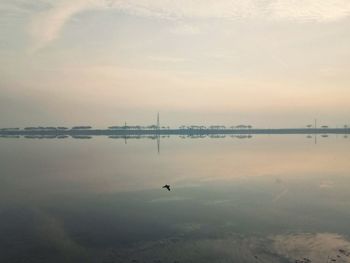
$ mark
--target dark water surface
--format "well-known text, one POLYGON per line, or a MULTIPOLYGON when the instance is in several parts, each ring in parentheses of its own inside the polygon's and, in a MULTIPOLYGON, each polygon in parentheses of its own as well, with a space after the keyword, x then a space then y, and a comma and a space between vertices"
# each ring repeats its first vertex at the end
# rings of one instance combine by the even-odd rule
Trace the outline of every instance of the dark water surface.
POLYGON ((0 138, 0 262, 153 262, 294 262, 298 259, 308 258, 313 262, 328 262, 334 259, 338 262, 350 262, 350 143, 350 139, 334 135, 319 138, 317 144, 303 135, 260 135, 249 139, 225 138, 214 138, 184 139, 177 137, 162 139, 160 153, 158 155, 156 140, 146 139, 123 140, 97 137, 87 140, 71 139, 48 139, 0 138), (170 192, 161 188, 166 183, 173 187, 170 192))

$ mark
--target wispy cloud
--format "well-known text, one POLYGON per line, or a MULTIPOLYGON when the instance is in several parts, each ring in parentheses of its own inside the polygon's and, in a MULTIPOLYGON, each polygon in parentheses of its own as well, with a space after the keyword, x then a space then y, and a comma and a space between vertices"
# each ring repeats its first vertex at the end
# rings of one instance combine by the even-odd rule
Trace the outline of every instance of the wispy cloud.
MULTIPOLYGON (((29 31, 34 41, 34 50, 44 47, 59 36, 62 29, 66 23, 70 18, 78 13, 91 9, 107 9, 112 8, 121 12, 139 16, 156 17, 163 19, 174 19, 178 20, 191 18, 196 19, 218 18, 221 19, 255 19, 278 20, 289 20, 299 22, 311 21, 316 22, 329 22, 338 20, 349 16, 350 12, 350 1, 346 0, 306 0, 302 1, 294 0, 269 0, 265 1, 255 0, 179 0, 175 1, 167 0, 57 0, 53 1, 48 0, 49 6, 46 10, 33 13, 32 22, 29 27, 29 31)), ((181 32, 196 33, 197 29, 187 25, 181 32)))
POLYGON ((350 2, 347 0, 336 0, 332 1, 326 0, 327 1, 307 0, 302 1, 294 0, 277 0, 271 1, 270 8, 274 19, 288 19, 300 21, 332 22, 346 17, 350 15, 350 2))
POLYGON ((33 38, 34 42, 32 47, 34 51, 39 49, 45 46, 49 43, 57 38, 66 22, 75 14, 91 8, 96 8, 91 1, 81 0, 69 0, 67 1, 61 1, 49 9, 38 13, 33 16, 32 22, 29 28, 29 31, 33 38))
POLYGON ((143 15, 156 16, 164 18, 222 18, 232 19, 243 18, 276 18, 280 19, 313 20, 321 22, 325 22, 340 19, 349 15, 350 11, 350 2, 347 0, 326 0, 322 1, 316 0, 306 0, 302 1, 296 0, 269 0, 265 1, 257 0, 181 0, 174 1, 168 0, 112 0, 108 1, 104 0, 97 0, 93 2, 106 6, 119 9, 123 11, 137 15, 143 15))

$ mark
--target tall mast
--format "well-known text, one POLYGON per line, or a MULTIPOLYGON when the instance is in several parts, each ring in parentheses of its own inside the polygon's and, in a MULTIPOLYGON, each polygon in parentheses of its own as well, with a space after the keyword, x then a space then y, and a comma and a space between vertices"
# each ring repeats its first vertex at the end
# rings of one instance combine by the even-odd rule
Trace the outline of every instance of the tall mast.
POLYGON ((160 129, 160 125, 159 112, 157 114, 157 129, 159 130, 160 129))

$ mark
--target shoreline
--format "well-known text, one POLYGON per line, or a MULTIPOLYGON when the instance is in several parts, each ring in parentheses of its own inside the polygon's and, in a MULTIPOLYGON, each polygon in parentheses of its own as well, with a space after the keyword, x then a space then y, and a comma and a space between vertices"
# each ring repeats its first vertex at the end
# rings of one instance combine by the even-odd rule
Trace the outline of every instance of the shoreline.
POLYGON ((271 134, 304 134, 308 135, 315 134, 350 134, 350 128, 276 128, 274 129, 137 129, 139 130, 133 129, 100 129, 78 130, 68 129, 70 130, 0 130, 0 135, 7 136, 63 136, 110 136, 117 135, 121 136, 134 135, 238 135, 271 134))

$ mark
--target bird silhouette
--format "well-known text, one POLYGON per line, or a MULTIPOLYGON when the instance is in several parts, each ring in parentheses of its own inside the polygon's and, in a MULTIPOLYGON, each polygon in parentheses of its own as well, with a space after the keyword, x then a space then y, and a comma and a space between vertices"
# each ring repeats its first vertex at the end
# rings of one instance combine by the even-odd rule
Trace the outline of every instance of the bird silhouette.
POLYGON ((165 185, 161 188, 166 188, 169 192, 170 190, 170 185, 167 184, 165 185))

